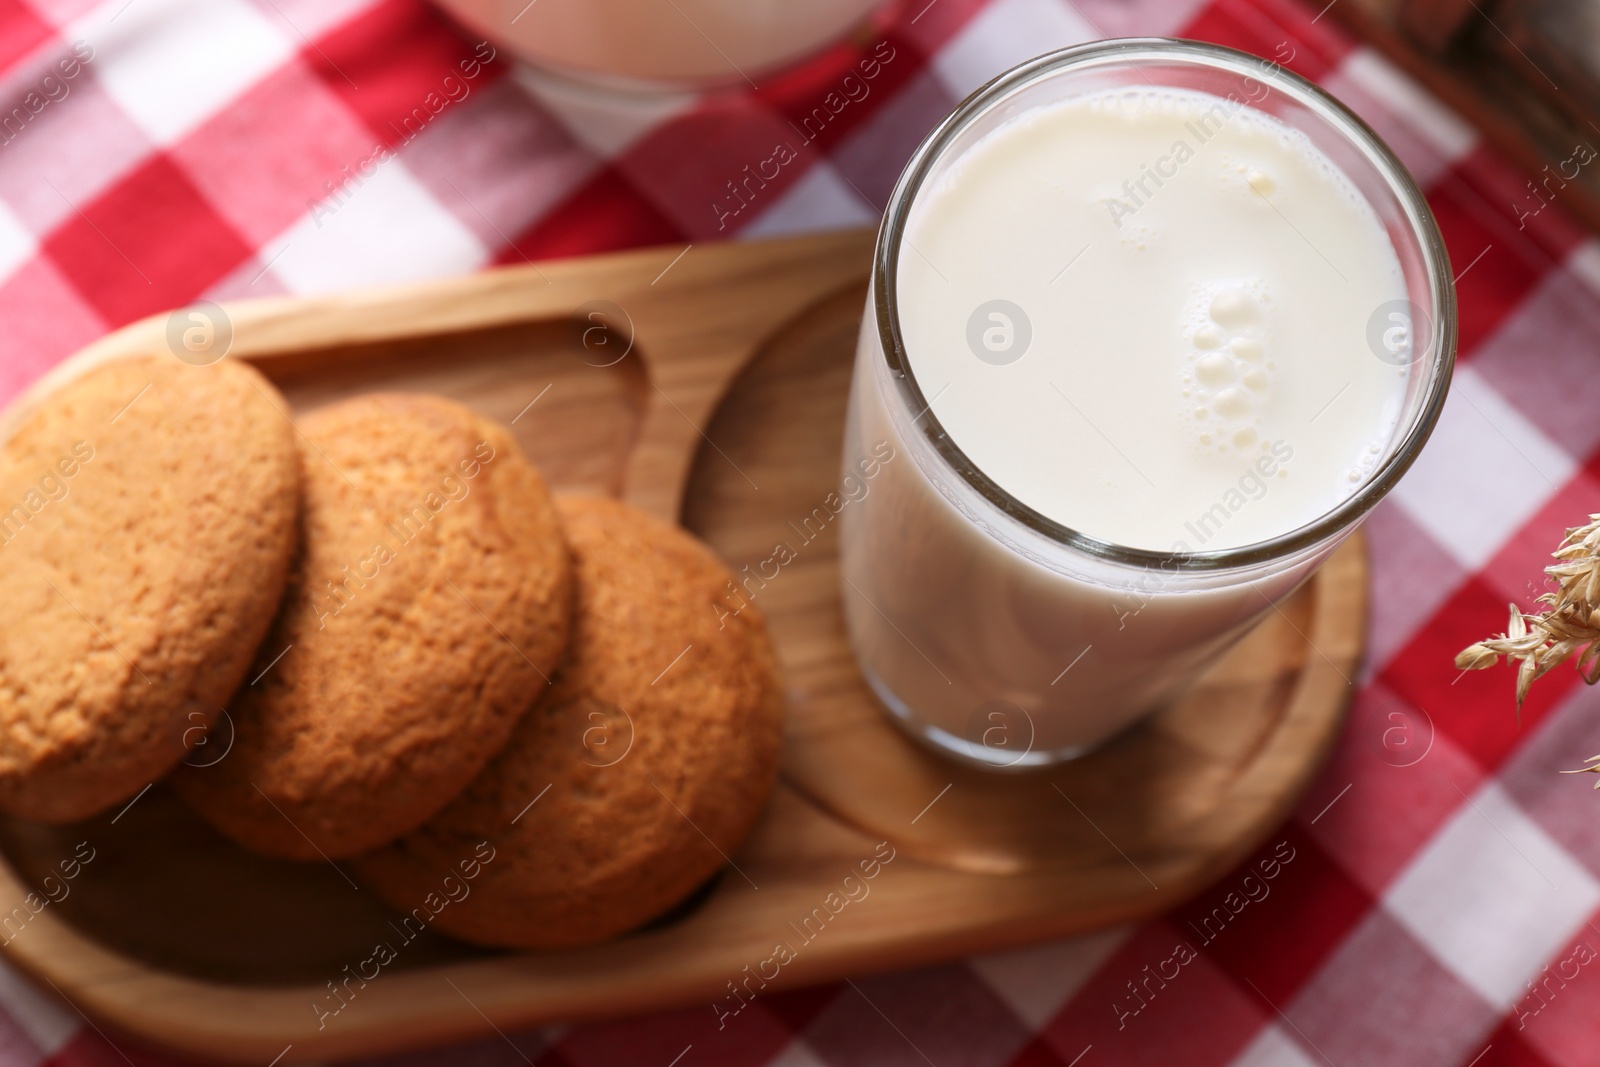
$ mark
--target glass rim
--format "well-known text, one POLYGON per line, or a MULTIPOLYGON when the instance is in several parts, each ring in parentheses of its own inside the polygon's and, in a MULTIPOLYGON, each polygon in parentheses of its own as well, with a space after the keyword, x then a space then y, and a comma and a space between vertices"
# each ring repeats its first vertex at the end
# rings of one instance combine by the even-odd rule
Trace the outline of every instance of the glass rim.
POLYGON ((973 91, 921 141, 894 187, 877 236, 872 273, 873 308, 884 358, 899 396, 937 456, 983 498, 1013 520, 1058 545, 1120 564, 1186 571, 1216 571, 1246 567, 1282 559, 1348 531, 1390 491, 1416 459, 1439 419, 1452 377, 1457 345, 1457 308, 1447 251, 1424 195, 1394 153, 1367 124, 1321 87, 1269 60, 1224 46, 1178 38, 1114 38, 1067 47, 1021 63, 973 91), (1379 172, 1402 208, 1425 266, 1435 319, 1428 355, 1412 362, 1419 369, 1427 359, 1426 395, 1404 436, 1361 488, 1309 523, 1269 539, 1232 548, 1201 552, 1166 552, 1125 546, 1072 529, 1023 503, 983 472, 946 433, 918 384, 907 359, 899 320, 897 276, 905 220, 930 172, 959 134, 1003 98, 1044 78, 1089 61, 1142 59, 1186 61, 1255 78, 1270 63, 1270 78, 1347 138, 1379 172))

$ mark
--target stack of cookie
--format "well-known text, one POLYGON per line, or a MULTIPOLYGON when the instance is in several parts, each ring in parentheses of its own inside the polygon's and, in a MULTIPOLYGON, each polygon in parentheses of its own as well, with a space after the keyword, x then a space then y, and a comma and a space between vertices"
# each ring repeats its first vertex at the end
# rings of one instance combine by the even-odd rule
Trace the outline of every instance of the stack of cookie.
POLYGON ((384 393, 343 401, 291 423, 283 397, 252 368, 229 360, 203 368, 157 357, 104 364, 57 390, 29 412, 0 452, 0 809, 53 823, 86 818, 131 798, 160 776, 200 815, 242 846, 291 860, 344 860, 389 903, 410 914, 450 875, 472 869, 472 893, 434 916, 433 926, 474 943, 531 948, 571 946, 607 939, 660 916, 719 870, 749 832, 776 777, 782 710, 772 647, 757 613, 724 608, 730 573, 686 532, 613 500, 553 498, 506 429, 442 398, 384 393), (233 739, 226 756, 199 767, 179 763, 225 717, 233 739))

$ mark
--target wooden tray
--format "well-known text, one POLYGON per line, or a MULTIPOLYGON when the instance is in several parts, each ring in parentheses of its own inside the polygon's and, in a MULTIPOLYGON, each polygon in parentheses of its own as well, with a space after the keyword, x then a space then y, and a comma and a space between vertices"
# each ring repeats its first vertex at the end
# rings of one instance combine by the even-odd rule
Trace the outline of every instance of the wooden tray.
MULTIPOLYGON (((45 908, 5 944, 6 956, 105 1028, 199 1055, 263 1064, 370 1054, 550 1023, 719 1001, 745 968, 767 959, 882 841, 896 850, 864 899, 843 909, 770 983, 775 989, 916 965, 1151 916, 1173 906, 1226 872, 1281 820, 1335 737, 1361 650, 1366 600, 1363 547, 1356 539, 1175 706, 1090 757, 1047 772, 1009 776, 963 769, 925 752, 885 723, 857 674, 842 631, 832 528, 760 594, 782 658, 789 701, 785 778, 737 866, 676 915, 608 946, 539 955, 484 952, 424 934, 320 1030, 312 1004, 392 933, 388 911, 329 864, 298 865, 252 857, 221 840, 157 785, 125 811, 64 828, 0 819, 0 902, 19 901, 82 841, 97 850, 64 899, 45 908)), ((445 393, 507 423, 559 489, 615 493, 696 530, 737 568, 768 556, 793 517, 806 515, 835 485, 846 390, 870 258, 871 234, 854 232, 761 243, 650 250, 499 271, 402 290, 232 305, 233 357, 251 361, 279 385, 297 410, 377 387, 445 393), (611 301, 611 332, 583 336, 595 300, 611 301)), ((165 350, 165 316, 130 326, 88 348, 29 394, 34 398, 96 360, 165 350)))

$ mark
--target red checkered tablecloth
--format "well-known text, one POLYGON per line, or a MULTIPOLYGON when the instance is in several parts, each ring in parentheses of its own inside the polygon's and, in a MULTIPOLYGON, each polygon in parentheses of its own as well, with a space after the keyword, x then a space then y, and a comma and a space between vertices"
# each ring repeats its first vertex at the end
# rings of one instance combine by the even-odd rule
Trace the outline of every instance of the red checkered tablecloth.
MULTIPOLYGON (((1427 191, 1459 275, 1462 361, 1441 423, 1420 463, 1370 521, 1374 592, 1370 653, 1349 726, 1331 763, 1259 855, 1180 911, 1143 927, 761 999, 721 1031, 709 1006, 631 1020, 512 1035, 404 1062, 697 1065, 1235 1065, 1239 1067, 1585 1065, 1600 1062, 1600 805, 1583 780, 1555 774, 1600 750, 1600 696, 1560 669, 1540 683, 1518 721, 1507 670, 1460 676, 1451 663, 1458 648, 1503 626, 1507 600, 1524 601, 1563 528, 1600 507, 1600 244, 1551 205, 1539 211, 1518 175, 1456 116, 1373 52, 1290 0, 908 0, 855 41, 755 89, 615 111, 534 83, 500 58, 461 80, 476 45, 418 0, 0 0, 0 404, 81 345, 137 317, 191 301, 311 292, 465 272, 494 264, 646 244, 699 242, 873 223, 913 145, 970 89, 1029 55, 1103 35, 1162 34, 1210 39, 1273 58, 1333 90, 1387 138, 1427 191), (735 213, 721 187, 783 142, 799 154, 735 213), (868 54, 879 68, 802 147, 796 129, 868 54), (1170 978, 1179 945, 1195 954, 1170 978)), ((0 1064, 167 1062, 117 1036, 113 1045, 66 1004, 0 967, 0 1064)))

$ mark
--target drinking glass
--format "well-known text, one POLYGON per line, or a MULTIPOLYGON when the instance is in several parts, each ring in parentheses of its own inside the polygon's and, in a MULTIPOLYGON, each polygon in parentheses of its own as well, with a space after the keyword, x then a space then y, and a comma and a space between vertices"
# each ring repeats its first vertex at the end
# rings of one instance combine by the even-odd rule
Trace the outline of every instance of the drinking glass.
MULTIPOLYGON (((1361 120, 1318 87, 1268 61, 1219 46, 1170 39, 1132 39, 1076 46, 1025 62, 973 93, 921 143, 897 183, 880 229, 853 379, 844 445, 844 480, 865 490, 841 513, 842 594, 850 637, 863 673, 895 724, 946 754, 983 766, 1026 769, 1085 754, 1178 696, 1193 679, 1301 585, 1409 469, 1437 421, 1448 388, 1456 346, 1456 310, 1447 254, 1426 202, 1399 160, 1361 120), (1021 113, 1072 97, 1117 87, 1191 90, 1240 99, 1300 132, 1347 175, 1384 225, 1401 265, 1408 299, 1375 309, 1367 333, 1373 357, 1410 368, 1400 417, 1377 465, 1353 493, 1314 521, 1259 543, 1212 551, 1153 551, 1111 543, 1057 522, 1015 498, 964 454, 946 432, 906 353, 896 287, 908 216, 920 196, 984 135, 1021 113)), ((1004 249, 983 248, 973 255, 1004 255, 1004 249)))

